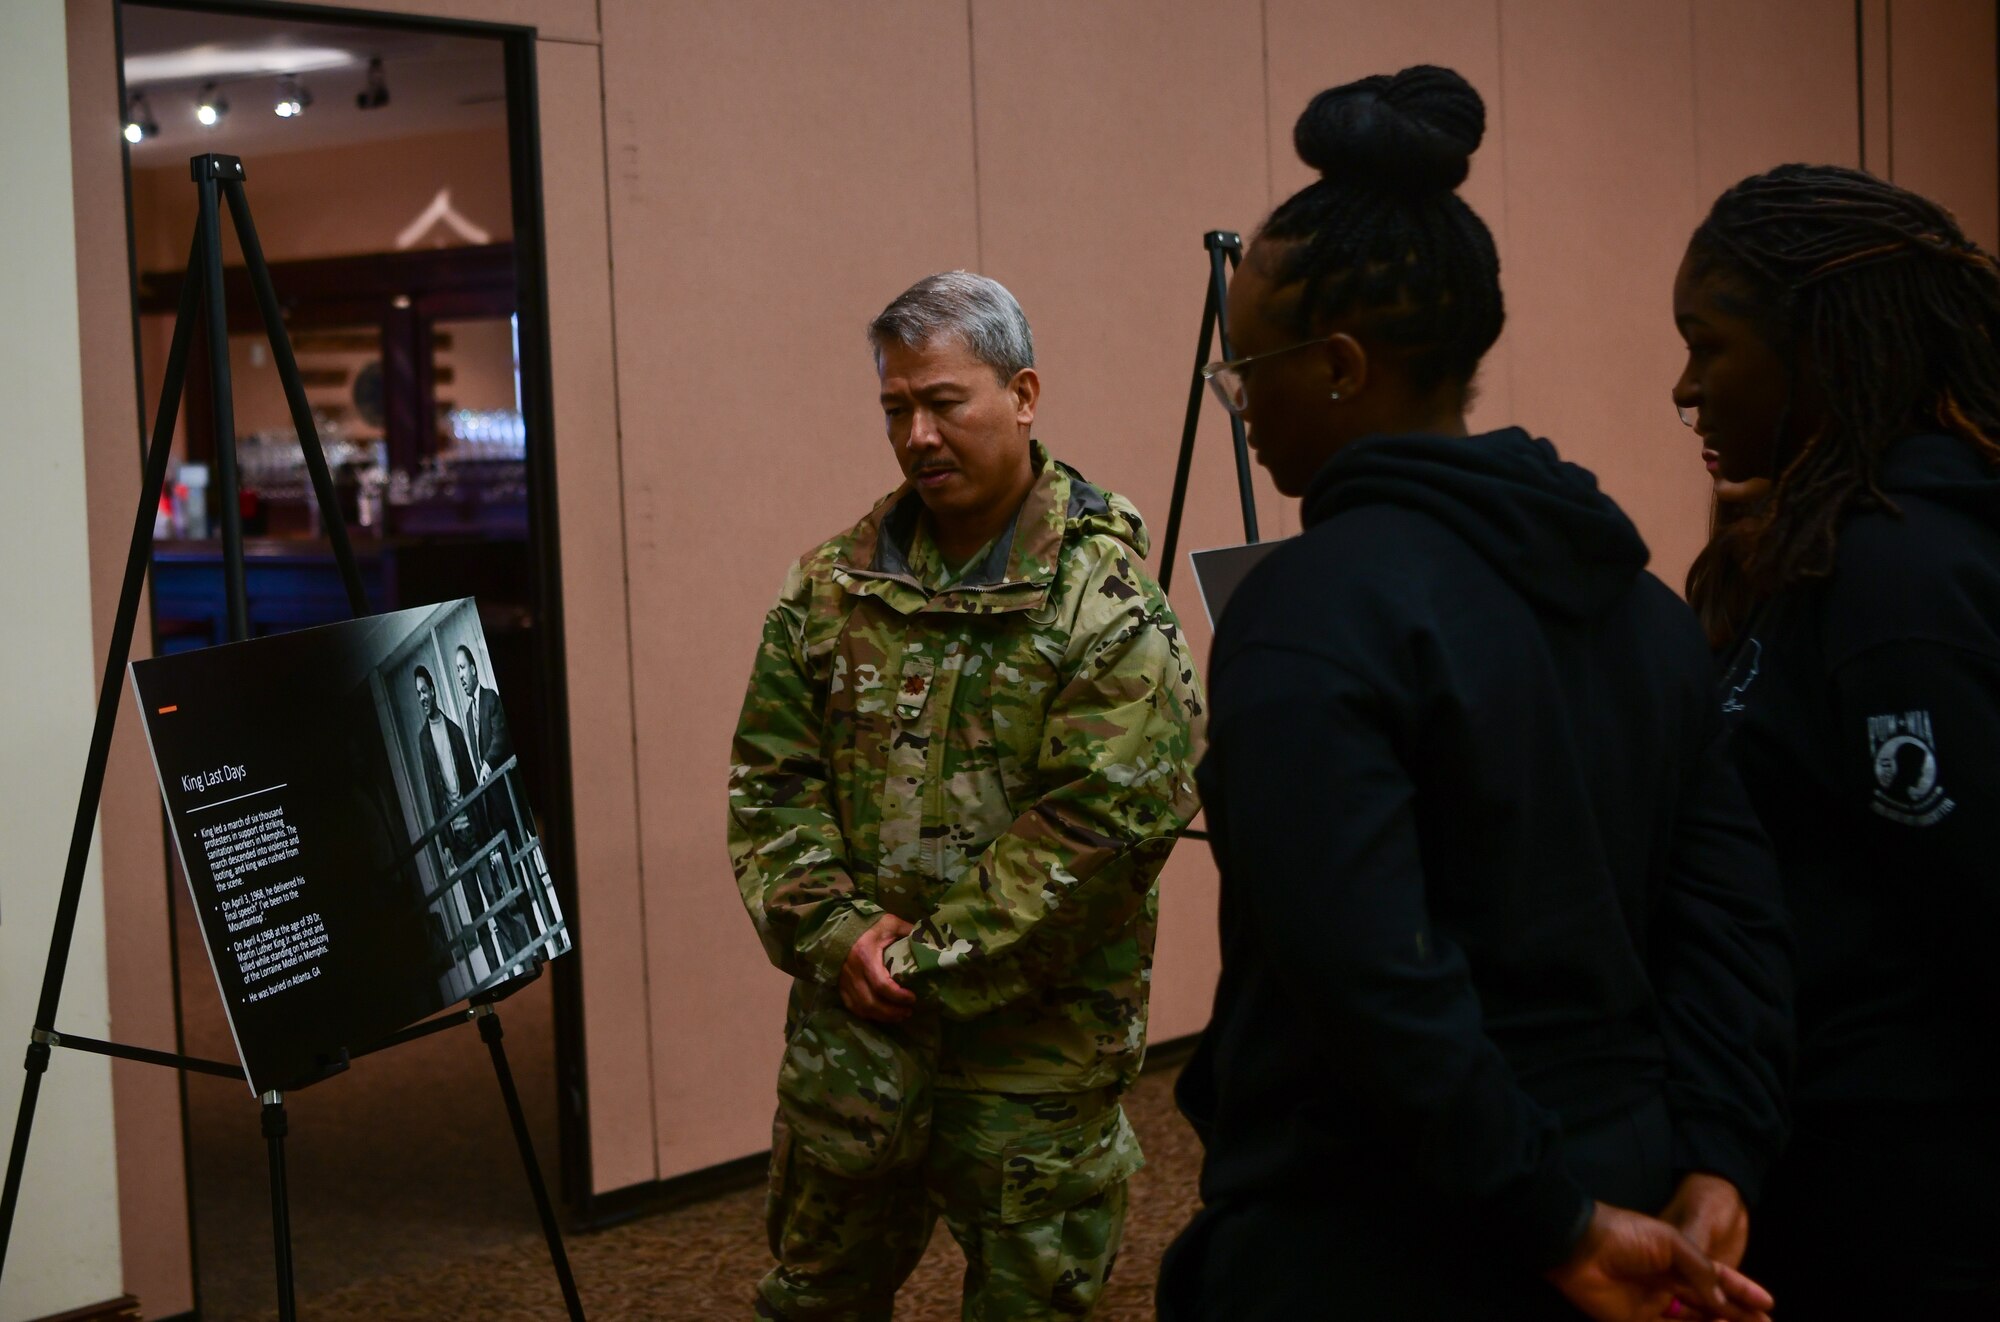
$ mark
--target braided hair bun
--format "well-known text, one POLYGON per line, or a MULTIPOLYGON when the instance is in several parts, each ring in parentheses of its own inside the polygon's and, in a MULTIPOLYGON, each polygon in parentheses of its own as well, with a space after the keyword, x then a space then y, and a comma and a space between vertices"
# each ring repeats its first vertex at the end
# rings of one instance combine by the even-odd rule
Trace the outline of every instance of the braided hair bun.
POLYGON ((1302 336, 1339 324, 1370 337, 1371 348, 1402 350, 1412 384, 1422 392, 1443 385, 1466 386, 1505 322, 1497 253, 1489 231, 1455 190, 1468 174, 1469 158, 1484 136, 1485 110, 1479 94, 1455 71, 1434 66, 1418 66, 1345 84, 1318 94, 1298 120, 1293 138, 1301 158, 1322 176, 1281 204, 1266 221, 1259 238, 1279 246, 1276 284, 1299 286, 1292 316, 1302 336))
POLYGON ((1485 109, 1481 95, 1453 70, 1422 64, 1391 75, 1374 75, 1317 94, 1294 125, 1294 146, 1300 158, 1329 181, 1355 187, 1373 186, 1390 193, 1409 196, 1451 192, 1467 178, 1470 156, 1484 138, 1485 109))

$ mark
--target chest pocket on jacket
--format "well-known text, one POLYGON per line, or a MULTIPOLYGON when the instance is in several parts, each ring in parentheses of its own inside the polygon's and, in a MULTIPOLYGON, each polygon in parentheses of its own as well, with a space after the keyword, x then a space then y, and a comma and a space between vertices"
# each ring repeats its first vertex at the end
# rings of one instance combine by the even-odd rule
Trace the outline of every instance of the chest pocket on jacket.
POLYGON ((985 701, 997 769, 1013 817, 1027 810, 1041 794, 1041 779, 1038 769, 1047 715, 1056 693, 1058 675, 1054 667, 1029 649, 1019 649, 994 661, 987 680, 985 701))

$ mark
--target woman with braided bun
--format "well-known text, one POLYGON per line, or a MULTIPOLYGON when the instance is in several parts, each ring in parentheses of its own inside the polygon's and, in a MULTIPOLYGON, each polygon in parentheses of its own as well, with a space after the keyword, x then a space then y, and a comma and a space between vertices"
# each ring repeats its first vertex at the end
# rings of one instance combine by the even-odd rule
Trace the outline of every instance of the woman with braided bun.
POLYGON ((1323 176, 1276 209, 1248 251, 1227 300, 1236 360, 1207 370, 1281 492, 1302 498, 1303 535, 1268 554, 1231 598, 1212 644, 1210 750, 1198 776, 1220 873, 1222 969, 1211 1023, 1177 1093, 1206 1146, 1200 1213, 1167 1255, 1157 1298, 1166 1319, 1764 1318, 1771 1297, 1734 1269, 1754 1191, 1781 1136, 1780 1082, 1789 1048, 1789 950, 1774 866, 1721 745, 1709 656, 1693 613, 1644 568, 1648 552, 1625 514, 1549 444, 1515 428, 1468 436, 1465 414, 1474 372, 1504 321, 1496 253, 1488 230, 1456 193, 1485 128, 1481 97, 1453 71, 1426 66, 1339 86, 1315 97, 1294 130, 1299 154, 1323 176))
POLYGON ((1788 165, 1745 180, 1722 195, 1692 239, 1674 285, 1674 312, 1689 354, 1672 396, 1700 437, 1719 503, 1716 531, 1691 572, 1687 590, 1726 666, 1720 699, 1743 780, 1775 848, 1799 943, 1799 1056, 1792 1097, 1794 1133, 1760 1210, 1750 1259, 1798 1317, 2000 1318, 2000 1225, 1991 1202, 2000 1183, 2000 989, 1989 967, 1992 935, 2000 926, 2000 269, 1936 203, 1856 170, 1788 165))

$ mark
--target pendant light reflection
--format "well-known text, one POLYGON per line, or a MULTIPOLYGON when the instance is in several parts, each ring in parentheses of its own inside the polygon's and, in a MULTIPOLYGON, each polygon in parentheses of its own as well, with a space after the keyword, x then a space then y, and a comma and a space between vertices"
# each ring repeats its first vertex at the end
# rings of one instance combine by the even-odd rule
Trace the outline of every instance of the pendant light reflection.
POLYGON ((372 57, 367 67, 365 86, 356 94, 356 104, 359 109, 370 110, 382 108, 389 103, 389 91, 386 85, 381 57, 372 57))
POLYGON ((205 127, 215 127, 229 112, 229 102, 219 91, 216 83, 211 81, 203 84, 198 94, 195 115, 198 122, 205 127))
POLYGON ((128 99, 123 134, 128 143, 136 145, 148 138, 158 136, 159 126, 150 109, 144 92, 134 94, 128 99))
POLYGON ((274 113, 282 118, 295 118, 302 115, 312 103, 311 91, 305 87, 293 76, 287 75, 279 79, 277 100, 274 106, 274 113))

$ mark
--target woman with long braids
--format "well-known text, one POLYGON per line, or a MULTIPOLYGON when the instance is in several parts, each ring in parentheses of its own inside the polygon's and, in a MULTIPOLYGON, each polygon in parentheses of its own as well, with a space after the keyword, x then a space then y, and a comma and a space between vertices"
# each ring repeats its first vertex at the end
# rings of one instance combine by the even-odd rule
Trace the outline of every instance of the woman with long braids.
POLYGON ((1797 1317, 2000 1318, 2000 986, 1989 957, 2000 918, 2000 269, 1937 204, 1857 170, 1787 165, 1726 191, 1693 237, 1674 285, 1674 311, 1689 353, 1673 399, 1699 432, 1721 505, 1716 533, 1690 573, 1688 595, 1728 663, 1721 698, 1743 779, 1776 850, 1799 942, 1799 1055, 1792 1099, 1794 1134, 1759 1214, 1750 1258, 1797 1317))
POLYGON ((1470 380, 1504 320, 1491 235, 1455 191, 1485 130, 1482 99, 1453 71, 1421 66, 1324 91, 1297 121, 1296 147, 1323 177, 1278 207, 1250 248, 1228 297, 1236 360, 1207 370, 1281 492, 1302 498, 1303 535, 1269 554, 1229 601, 1211 652, 1211 745, 1198 774, 1221 876, 1222 971, 1211 1024, 1178 1092, 1204 1143, 1203 1210, 1170 1251, 1157 1296, 1166 1319, 1549 1319, 1762 1318, 1771 1298, 1733 1269, 1753 1197, 1782 1130, 1779 1090, 1788 1045, 1789 952, 1774 866, 1722 749, 1710 658, 1694 616, 1645 567, 1644 543, 1590 475, 1518 428, 1467 435, 1470 380))

